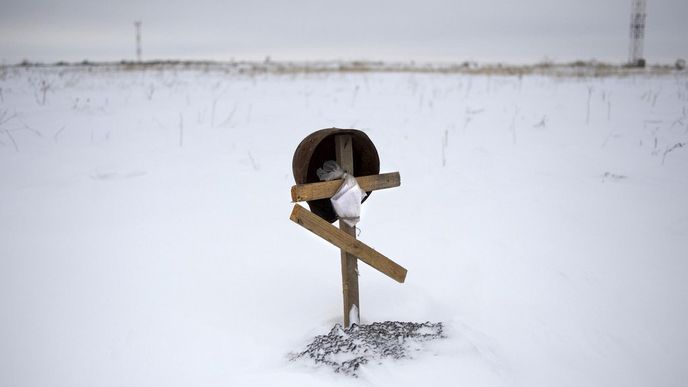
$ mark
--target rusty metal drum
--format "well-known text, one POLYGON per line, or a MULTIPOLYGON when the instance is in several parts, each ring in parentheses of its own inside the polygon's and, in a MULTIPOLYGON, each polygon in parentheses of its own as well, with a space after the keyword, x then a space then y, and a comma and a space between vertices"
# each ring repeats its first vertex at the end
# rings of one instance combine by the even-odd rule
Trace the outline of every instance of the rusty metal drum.
MULTIPOLYGON (((353 176, 363 176, 379 174, 380 169, 380 162, 376 148, 368 136, 362 131, 355 129, 348 129, 331 128, 315 131, 302 140, 296 149, 292 162, 293 175, 296 183, 301 184, 320 182, 316 172, 318 168, 322 167, 325 161, 336 160, 335 135, 350 135, 352 139, 352 144, 354 171, 353 176)), ((321 199, 307 202, 311 211, 322 218, 331 223, 338 219, 329 199, 321 199)), ((364 201, 370 196, 371 192, 368 192, 364 201)))

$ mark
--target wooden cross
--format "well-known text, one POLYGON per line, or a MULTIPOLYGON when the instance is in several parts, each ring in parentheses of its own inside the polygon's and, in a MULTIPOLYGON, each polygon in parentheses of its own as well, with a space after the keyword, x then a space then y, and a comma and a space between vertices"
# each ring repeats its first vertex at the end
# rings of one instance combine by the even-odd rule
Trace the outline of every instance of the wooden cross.
MULTIPOLYGON (((342 273, 344 325, 348 328, 352 321, 360 321, 360 313, 357 260, 360 260, 400 283, 405 281, 407 270, 365 244, 356 239, 355 227, 351 227, 341 220, 339 222, 339 229, 320 217, 295 203, 290 219, 341 249, 341 267, 342 273)), ((291 189, 292 202, 307 201, 330 198, 334 195, 342 184, 342 180, 295 185, 291 189)), ((360 187, 367 192, 400 186, 400 176, 398 172, 358 177, 356 179, 360 187)), ((350 135, 335 135, 336 161, 346 173, 353 175, 353 161, 352 140, 350 135)))

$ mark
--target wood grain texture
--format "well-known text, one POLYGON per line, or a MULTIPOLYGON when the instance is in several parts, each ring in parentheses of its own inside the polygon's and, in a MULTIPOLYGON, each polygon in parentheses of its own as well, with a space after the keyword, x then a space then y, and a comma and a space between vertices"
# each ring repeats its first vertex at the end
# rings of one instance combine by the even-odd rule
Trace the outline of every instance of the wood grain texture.
POLYGON ((402 283, 405 281, 407 270, 362 242, 357 240, 341 230, 299 205, 295 204, 290 217, 291 220, 314 233, 337 247, 346 251, 372 267, 398 282, 402 283))
MULTIPOLYGON (((349 327, 352 322, 360 323, 360 305, 358 279, 357 257, 349 253, 342 248, 340 253, 341 265, 343 298, 343 318, 345 327, 349 327), (353 317, 354 321, 350 321, 353 317)), ((337 135, 335 138, 335 145, 336 161, 347 174, 354 175, 353 150, 352 135, 337 135)), ((339 219, 339 229, 356 240, 356 232, 355 227, 351 227, 343 221, 339 219)))
MULTIPOLYGON (((329 198, 333 196, 341 185, 343 180, 339 179, 337 180, 295 185, 291 189, 291 197, 293 202, 308 201, 329 198)), ((401 182, 399 172, 393 172, 381 174, 356 177, 357 182, 362 189, 367 192, 378 190, 391 188, 400 186, 401 182)))

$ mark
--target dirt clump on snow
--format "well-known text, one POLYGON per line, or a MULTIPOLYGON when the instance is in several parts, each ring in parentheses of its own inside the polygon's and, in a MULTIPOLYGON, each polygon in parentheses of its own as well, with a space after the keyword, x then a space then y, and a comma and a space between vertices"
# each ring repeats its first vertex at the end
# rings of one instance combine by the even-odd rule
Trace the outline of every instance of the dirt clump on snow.
POLYGON ((370 362, 380 362, 384 359, 394 359, 411 358, 413 353, 422 350, 425 342, 437 339, 445 338, 442 323, 422 323, 387 321, 374 323, 367 325, 353 325, 345 330, 339 323, 333 327, 328 334, 316 336, 310 344, 301 352, 291 354, 289 358, 293 361, 301 359, 309 360, 319 366, 329 366, 337 373, 341 373, 356 377, 359 367, 370 362))

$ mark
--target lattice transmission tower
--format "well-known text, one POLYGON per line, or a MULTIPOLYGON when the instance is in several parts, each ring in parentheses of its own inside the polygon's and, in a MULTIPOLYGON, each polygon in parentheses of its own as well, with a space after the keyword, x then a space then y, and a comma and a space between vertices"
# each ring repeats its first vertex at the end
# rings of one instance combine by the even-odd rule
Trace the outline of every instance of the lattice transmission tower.
POLYGON ((140 21, 135 21, 134 24, 136 32, 136 52, 137 62, 141 62, 142 58, 141 39, 141 28, 142 22, 140 21))
POLYGON ((643 51, 645 30, 646 10, 646 0, 633 0, 630 21, 630 35, 629 58, 629 64, 634 66, 645 67, 645 60, 643 57, 643 51))

